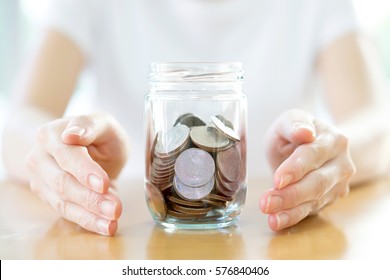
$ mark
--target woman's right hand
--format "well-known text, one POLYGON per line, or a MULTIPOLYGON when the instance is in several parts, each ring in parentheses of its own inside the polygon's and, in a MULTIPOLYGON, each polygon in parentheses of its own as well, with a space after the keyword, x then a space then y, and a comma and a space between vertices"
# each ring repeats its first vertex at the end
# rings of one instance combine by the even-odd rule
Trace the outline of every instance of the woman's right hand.
POLYGON ((117 221, 121 213, 122 207, 120 199, 109 190, 111 186, 111 179, 115 179, 119 174, 126 161, 128 152, 127 139, 125 132, 111 116, 104 114, 95 114, 55 120, 41 127, 38 131, 36 140, 33 149, 27 158, 27 165, 31 173, 30 186, 33 192, 37 193, 43 200, 47 201, 56 212, 64 218, 77 224, 90 231, 105 235, 113 235, 117 229, 117 221))

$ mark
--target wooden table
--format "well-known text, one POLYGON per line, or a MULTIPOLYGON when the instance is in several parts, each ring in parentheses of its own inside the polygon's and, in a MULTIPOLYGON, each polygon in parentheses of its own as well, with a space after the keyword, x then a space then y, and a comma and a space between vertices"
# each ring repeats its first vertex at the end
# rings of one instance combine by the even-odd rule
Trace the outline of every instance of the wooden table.
POLYGON ((170 232, 155 225, 147 209, 144 198, 142 179, 121 184, 119 192, 124 204, 123 213, 119 222, 119 229, 115 237, 106 237, 87 232, 78 226, 58 217, 50 207, 42 202, 29 191, 28 187, 9 182, 0 182, 0 259, 181 259, 387 259, 390 248, 390 180, 381 180, 355 187, 348 196, 325 208, 319 215, 308 218, 294 227, 279 233, 272 232, 267 226, 267 217, 258 210, 258 198, 262 190, 271 186, 267 180, 250 180, 247 202, 237 226, 219 230, 195 231, 180 231, 170 232))

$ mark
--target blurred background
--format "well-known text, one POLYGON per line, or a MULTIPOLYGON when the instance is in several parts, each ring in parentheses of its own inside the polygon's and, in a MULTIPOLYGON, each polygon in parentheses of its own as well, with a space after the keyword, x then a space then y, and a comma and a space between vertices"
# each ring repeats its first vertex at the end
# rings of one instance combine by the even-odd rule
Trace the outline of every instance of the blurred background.
MULTIPOLYGON (((21 65, 26 59, 39 33, 40 27, 40 20, 45 12, 47 5, 50 0, 0 0, 0 132, 7 112, 7 104, 13 88, 17 85, 17 75, 20 71, 21 65)), ((353 0, 355 10, 363 31, 377 50, 383 65, 386 75, 388 81, 390 81, 390 0, 353 0)), ((88 94, 93 86, 87 77, 81 77, 76 94, 80 98, 88 94)), ((0 179, 3 174, 2 164, 0 160, 0 179)))

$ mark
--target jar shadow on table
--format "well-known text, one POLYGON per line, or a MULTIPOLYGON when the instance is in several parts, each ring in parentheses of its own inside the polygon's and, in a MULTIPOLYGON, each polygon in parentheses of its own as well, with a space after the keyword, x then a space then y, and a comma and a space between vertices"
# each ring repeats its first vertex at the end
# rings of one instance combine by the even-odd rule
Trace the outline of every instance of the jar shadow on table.
POLYGON ((347 240, 342 231, 332 224, 318 215, 309 217, 292 227, 278 233, 269 241, 268 248, 268 258, 281 260, 290 259, 340 259, 344 253, 347 247, 347 240))
POLYGON ((217 259, 242 259, 246 255, 245 250, 245 245, 241 234, 240 229, 237 225, 225 228, 212 230, 170 230, 156 225, 152 231, 147 246, 147 259, 161 260, 180 259, 186 260, 217 259))
POLYGON ((77 225, 63 219, 59 218, 47 232, 38 240, 34 242, 33 255, 34 259, 66 259, 70 260, 91 259, 123 259, 123 252, 121 248, 123 248, 123 240, 119 238, 114 238, 100 235, 89 232, 77 225))

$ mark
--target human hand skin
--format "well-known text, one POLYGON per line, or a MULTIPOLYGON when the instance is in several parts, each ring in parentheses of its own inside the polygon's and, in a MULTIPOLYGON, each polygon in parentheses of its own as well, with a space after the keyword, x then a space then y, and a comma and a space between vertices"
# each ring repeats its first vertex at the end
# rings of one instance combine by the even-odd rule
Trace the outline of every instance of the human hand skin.
POLYGON ((263 213, 268 214, 268 224, 271 229, 277 231, 294 225, 309 215, 316 213, 326 205, 349 193, 349 180, 355 172, 355 167, 350 156, 348 138, 332 125, 319 121, 309 114, 300 110, 291 110, 282 114, 272 125, 266 136, 267 158, 274 171, 273 181, 274 187, 260 195, 260 208, 263 213))
POLYGON ((128 148, 126 134, 116 121, 109 115, 101 113, 55 120, 44 125, 39 128, 34 146, 26 161, 31 174, 30 181, 30 188, 44 200, 48 202, 55 211, 64 218, 77 224, 90 231, 110 236, 116 232, 118 225, 117 221, 122 212, 122 205, 120 199, 110 191, 112 184, 111 180, 116 178, 119 174, 126 161, 128 148))

